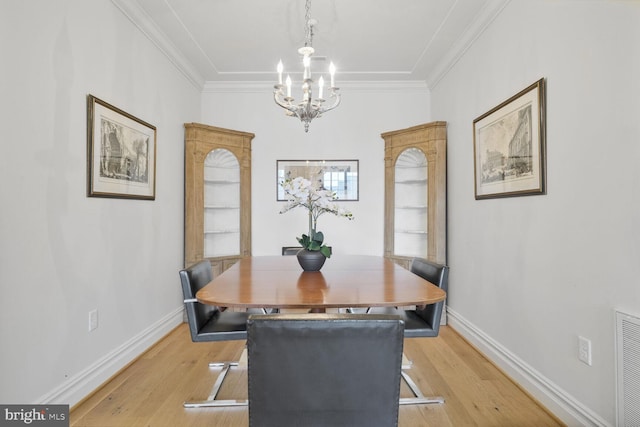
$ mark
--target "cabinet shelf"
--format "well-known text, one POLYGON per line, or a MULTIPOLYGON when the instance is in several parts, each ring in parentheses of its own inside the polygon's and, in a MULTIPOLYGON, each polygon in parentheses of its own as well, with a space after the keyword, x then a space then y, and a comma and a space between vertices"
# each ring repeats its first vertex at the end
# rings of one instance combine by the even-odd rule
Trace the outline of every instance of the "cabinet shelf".
POLYGON ((394 230, 394 233, 399 234, 416 234, 427 235, 428 232, 424 230, 394 230))
POLYGON ((395 209, 400 210, 426 210, 427 208, 427 206, 425 205, 417 206, 412 206, 406 205, 408 206, 396 206, 395 209))
POLYGON ((400 169, 420 169, 425 167, 425 164, 419 163, 415 164, 400 164, 395 167, 397 170, 400 169))
POLYGON ((213 206, 209 205, 211 206, 204 206, 204 209, 240 209, 240 207, 238 206, 213 206))
POLYGON ((427 179, 411 179, 409 180, 398 180, 394 182, 397 184, 408 184, 412 185, 419 184, 423 184, 423 185, 427 183, 427 179))
POLYGON ((236 233, 236 234, 240 232, 239 230, 205 230, 204 233, 206 235, 225 234, 232 234, 236 233))
POLYGON ((240 181, 220 180, 205 179, 204 182, 207 184, 221 184, 225 185, 240 184, 240 181))

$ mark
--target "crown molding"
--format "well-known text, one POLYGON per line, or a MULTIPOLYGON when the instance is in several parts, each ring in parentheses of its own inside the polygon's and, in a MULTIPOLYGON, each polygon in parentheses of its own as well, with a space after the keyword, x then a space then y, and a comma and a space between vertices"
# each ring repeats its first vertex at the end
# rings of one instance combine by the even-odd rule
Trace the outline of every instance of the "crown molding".
POLYGON ((461 36, 456 41, 443 60, 439 62, 432 73, 430 73, 426 80, 429 88, 434 89, 440 81, 464 55, 468 50, 484 32, 508 4, 512 0, 490 0, 484 6, 479 15, 461 36))
POLYGON ((199 92, 203 88, 205 81, 203 77, 166 36, 153 22, 148 15, 139 5, 135 0, 111 0, 114 5, 152 42, 189 81, 199 92))
MULTIPOLYGON (((341 92, 369 92, 373 93, 388 92, 421 92, 428 93, 429 89, 425 81, 347 81, 339 83, 341 92)), ((274 89, 274 83, 261 81, 244 82, 236 81, 206 81, 202 93, 271 93, 274 89)))
MULTIPOLYGON (((111 0, 114 5, 157 47, 197 90, 205 92, 270 92, 274 89, 270 82, 248 81, 244 82, 222 81, 207 81, 153 22, 148 15, 135 0, 111 0)), ((446 56, 426 78, 425 82, 419 81, 375 81, 341 82, 341 88, 350 91, 373 92, 388 92, 410 90, 424 90, 433 89, 463 56, 508 4, 512 0, 489 0, 480 12, 479 16, 454 44, 446 56)))

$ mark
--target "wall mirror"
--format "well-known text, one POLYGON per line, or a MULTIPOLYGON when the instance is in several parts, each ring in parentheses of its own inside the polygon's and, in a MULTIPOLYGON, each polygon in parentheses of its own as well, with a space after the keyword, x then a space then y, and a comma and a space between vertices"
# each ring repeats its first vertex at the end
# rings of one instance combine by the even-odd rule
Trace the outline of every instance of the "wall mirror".
POLYGON ((277 201, 286 201, 283 189, 280 184, 285 180, 299 177, 303 177, 309 180, 319 188, 330 190, 335 192, 338 201, 358 201, 358 160, 277 160, 277 201))

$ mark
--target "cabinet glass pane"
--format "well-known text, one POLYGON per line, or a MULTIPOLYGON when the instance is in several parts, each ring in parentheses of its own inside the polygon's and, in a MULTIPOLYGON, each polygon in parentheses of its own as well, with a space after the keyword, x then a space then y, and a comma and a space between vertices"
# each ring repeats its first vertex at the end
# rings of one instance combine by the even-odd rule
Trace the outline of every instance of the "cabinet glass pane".
POLYGON ((416 148, 409 148, 401 153, 396 162, 395 169, 394 254, 399 256, 420 257, 427 257, 427 162, 426 157, 422 151, 416 148))
POLYGON ((240 170, 238 161, 234 154, 225 149, 215 149, 208 154, 204 163, 204 257, 211 257, 235 255, 240 254, 240 170))

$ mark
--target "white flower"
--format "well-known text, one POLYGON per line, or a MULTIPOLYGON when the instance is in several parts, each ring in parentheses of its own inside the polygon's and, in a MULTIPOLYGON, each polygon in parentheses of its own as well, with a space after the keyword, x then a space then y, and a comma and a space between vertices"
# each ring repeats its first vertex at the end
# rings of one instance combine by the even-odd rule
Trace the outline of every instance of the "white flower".
POLYGON ((322 246, 323 234, 316 229, 318 217, 325 213, 330 213, 353 220, 353 216, 351 212, 335 203, 336 197, 335 193, 329 190, 315 189, 310 180, 300 177, 286 180, 281 183, 287 202, 280 211, 281 214, 297 207, 303 207, 307 209, 309 214, 309 236, 303 235, 302 239, 297 239, 302 245, 309 244, 305 249, 319 250, 322 246))

